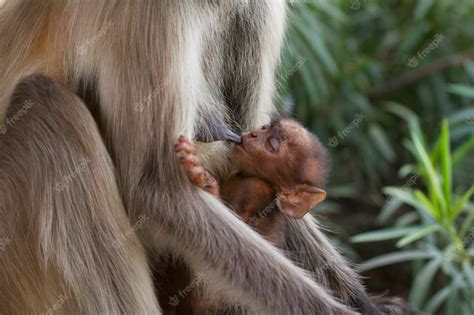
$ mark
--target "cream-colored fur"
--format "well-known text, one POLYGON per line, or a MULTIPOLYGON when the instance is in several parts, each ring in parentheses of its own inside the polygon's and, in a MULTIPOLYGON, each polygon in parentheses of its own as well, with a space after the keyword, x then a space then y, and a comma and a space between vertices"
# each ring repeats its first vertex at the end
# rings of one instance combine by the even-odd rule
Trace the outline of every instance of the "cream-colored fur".
MULTIPOLYGON (((225 287, 229 299, 247 305, 250 312, 261 314, 354 314, 348 306, 356 294, 365 294, 358 280, 310 219, 289 225, 288 250, 296 252, 296 263, 313 274, 298 267, 233 215, 221 202, 191 186, 177 163, 172 147, 180 133, 191 137, 198 132, 209 131, 206 118, 216 114, 234 128, 248 130, 268 121, 275 110, 273 104, 274 77, 283 38, 286 6, 283 0, 120 0, 79 1, 75 0, 8 1, 0 12, 0 118, 3 122, 28 98, 39 104, 7 130, 0 143, 0 231, 14 241, 0 256, 0 310, 2 314, 44 312, 58 304, 65 313, 108 314, 159 314, 143 247, 149 259, 166 249, 179 256, 196 272, 203 271, 212 276, 206 283, 210 291, 225 287), (53 190, 55 183, 76 168, 82 156, 92 161, 60 192, 53 190), (112 245, 126 233, 126 242, 119 246, 112 245), (147 218, 138 230, 133 223, 143 217, 147 218), (28 75, 42 73, 55 80, 28 75), (324 272, 317 266, 322 260, 324 272)), ((224 174, 227 167, 224 148, 222 155, 216 154, 207 163, 215 173, 224 174)))

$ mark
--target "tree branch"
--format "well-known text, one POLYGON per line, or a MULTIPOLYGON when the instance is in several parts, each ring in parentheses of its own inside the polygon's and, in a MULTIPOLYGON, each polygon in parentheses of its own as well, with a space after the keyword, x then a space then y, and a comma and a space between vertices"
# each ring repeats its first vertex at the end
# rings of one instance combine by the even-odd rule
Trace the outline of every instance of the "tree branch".
POLYGON ((465 52, 452 55, 438 59, 431 63, 412 71, 404 73, 399 77, 374 87, 369 94, 369 98, 373 101, 377 101, 385 96, 401 89, 435 73, 451 67, 462 65, 469 60, 474 60, 474 49, 465 52))

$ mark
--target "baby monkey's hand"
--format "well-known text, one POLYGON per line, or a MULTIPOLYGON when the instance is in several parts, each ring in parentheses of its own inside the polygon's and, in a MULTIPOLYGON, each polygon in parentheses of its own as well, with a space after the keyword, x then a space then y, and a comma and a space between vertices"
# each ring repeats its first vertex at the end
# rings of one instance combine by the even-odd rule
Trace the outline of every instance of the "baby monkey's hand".
POLYGON ((189 139, 184 136, 180 136, 176 145, 175 143, 175 152, 177 153, 178 159, 180 163, 183 167, 190 181, 196 186, 218 197, 219 197, 219 185, 216 179, 211 175, 201 166, 196 153, 196 147, 193 141, 189 139))

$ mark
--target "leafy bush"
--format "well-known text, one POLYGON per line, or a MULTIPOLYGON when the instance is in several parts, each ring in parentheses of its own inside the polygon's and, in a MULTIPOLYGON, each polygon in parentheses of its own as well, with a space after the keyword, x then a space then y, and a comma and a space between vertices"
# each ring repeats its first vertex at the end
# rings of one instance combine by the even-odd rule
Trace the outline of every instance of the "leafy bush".
POLYGON ((417 262, 417 274, 412 284, 409 301, 429 313, 445 308, 443 314, 474 314, 474 205, 469 201, 474 193, 474 185, 463 191, 453 188, 453 170, 474 146, 474 137, 467 141, 451 152, 450 134, 447 120, 443 121, 441 133, 432 150, 429 151, 417 119, 412 115, 409 119, 411 139, 405 142, 406 147, 416 159, 417 164, 402 166, 400 174, 411 176, 403 187, 387 187, 384 191, 390 197, 380 216, 381 221, 386 221, 403 204, 410 206, 413 210, 400 215, 392 228, 364 233, 354 237, 353 242, 367 242, 391 239, 399 239, 396 245, 403 250, 374 258, 364 263, 360 269, 365 270, 403 261, 411 260, 417 262), (446 282, 435 293, 432 283, 438 273, 442 273, 446 282), (418 180, 424 184, 422 189, 416 188, 418 180))
MULTIPOLYGON (((370 260, 368 267, 399 261, 414 260, 413 266, 418 277, 413 280, 410 298, 412 303, 426 310, 444 309, 449 313, 474 314, 472 290, 472 242, 468 242, 472 223, 472 202, 467 201, 460 211, 459 204, 473 192, 471 186, 474 181, 474 157, 471 151, 474 126, 474 0, 424 0, 412 1, 394 0, 378 1, 356 0, 293 0, 288 24, 289 30, 279 77, 279 103, 283 112, 291 113, 319 136, 332 152, 333 168, 328 194, 332 200, 328 207, 336 208, 341 204, 372 209, 384 208, 377 221, 386 224, 389 218, 398 217, 391 230, 361 236, 355 240, 363 241, 364 237, 387 239, 398 238, 403 251, 370 260), (430 149, 424 138, 432 139, 437 136, 439 122, 447 118, 439 141, 430 149), (451 155, 446 140, 448 133, 450 138, 449 145, 456 149, 451 155), (408 206, 412 206, 417 211, 401 211, 408 206), (447 254, 453 249, 452 259, 443 259, 447 254), (383 192, 389 194, 389 202, 385 203, 383 192), (418 165, 410 165, 414 155, 418 165), (401 123, 400 118, 407 120, 408 124, 401 123), (407 190, 395 188, 404 185, 407 190)), ((372 219, 365 217, 367 223, 372 219)))
POLYGON ((391 113, 392 105, 410 105, 410 110, 423 118, 422 124, 428 135, 433 136, 437 124, 444 116, 463 120, 452 131, 455 142, 473 135, 473 125, 465 123, 467 119, 474 116, 473 101, 466 96, 467 90, 462 85, 472 85, 474 81, 474 51, 472 47, 474 40, 474 2, 470 0, 455 1, 443 0, 437 1, 429 0, 411 1, 389 0, 383 2, 360 0, 302 1, 294 0, 290 14, 288 38, 283 55, 279 87, 282 110, 293 113, 320 137, 333 151, 335 169, 331 181, 335 186, 346 185, 349 177, 353 192, 350 197, 357 198, 361 196, 367 201, 367 195, 376 195, 370 200, 382 200, 379 186, 393 183, 394 171, 409 158, 398 142, 409 133, 391 113), (356 127, 347 129, 359 117, 363 117, 356 127))

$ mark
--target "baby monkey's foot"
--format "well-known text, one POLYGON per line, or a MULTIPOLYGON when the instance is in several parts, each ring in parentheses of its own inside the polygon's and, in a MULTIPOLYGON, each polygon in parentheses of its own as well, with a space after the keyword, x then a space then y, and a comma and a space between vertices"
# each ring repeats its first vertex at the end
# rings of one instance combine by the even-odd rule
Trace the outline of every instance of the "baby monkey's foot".
POLYGON ((175 143, 175 152, 177 153, 179 162, 183 167, 190 181, 196 186, 216 196, 219 196, 219 187, 217 182, 200 164, 198 158, 196 154, 196 147, 193 141, 184 136, 180 136, 176 145, 175 143))

